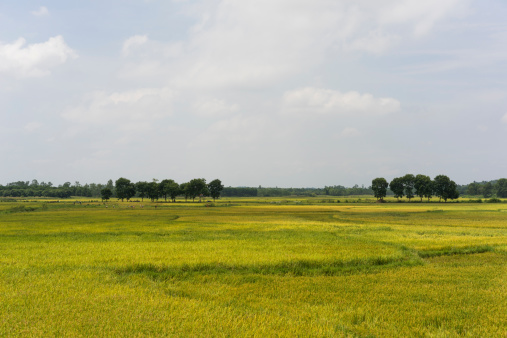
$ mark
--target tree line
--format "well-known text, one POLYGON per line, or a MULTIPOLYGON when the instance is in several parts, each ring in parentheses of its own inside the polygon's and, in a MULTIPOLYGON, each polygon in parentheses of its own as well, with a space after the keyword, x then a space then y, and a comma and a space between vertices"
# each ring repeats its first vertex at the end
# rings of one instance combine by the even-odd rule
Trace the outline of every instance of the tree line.
POLYGON ((373 193, 370 187, 359 186, 357 184, 352 187, 348 188, 340 185, 326 186, 323 188, 290 188, 268 187, 264 187, 260 186, 256 188, 254 187, 225 187, 221 196, 228 197, 272 197, 295 196, 316 196, 320 195, 337 196, 364 195, 372 195, 373 193))
POLYGON ((219 198, 224 187, 219 179, 215 179, 207 184, 205 178, 199 178, 193 179, 188 182, 179 184, 171 179, 165 179, 159 182, 156 178, 151 182, 147 182, 143 181, 135 183, 125 178, 119 178, 115 183, 115 187, 114 191, 107 187, 101 191, 101 196, 103 200, 107 200, 113 196, 119 199, 128 201, 134 197, 138 197, 142 199, 147 198, 153 201, 164 198, 166 202, 168 198, 175 203, 177 196, 183 196, 186 201, 191 198, 194 202, 197 197, 201 200, 202 197, 211 197, 214 199, 219 198))
POLYGON ((64 183, 63 185, 55 186, 50 182, 39 182, 35 179, 31 181, 20 181, 9 183, 4 186, 0 185, 0 196, 7 197, 43 197, 68 198, 72 196, 93 197, 100 197, 100 191, 107 186, 114 188, 112 180, 109 180, 108 185, 98 184, 89 184, 81 185, 78 181, 73 185, 69 182, 64 183))
POLYGON ((494 196, 501 198, 507 198, 507 178, 503 178, 495 181, 483 182, 473 182, 468 185, 466 193, 472 196, 481 196, 481 195, 485 198, 490 198, 494 196))
POLYGON ((196 197, 206 197, 210 196, 214 199, 220 197, 223 186, 219 179, 215 179, 207 184, 205 179, 201 178, 197 179, 193 179, 186 183, 178 184, 174 180, 166 179, 159 182, 155 179, 151 182, 140 182, 134 183, 129 180, 124 178, 120 178, 114 182, 110 180, 105 184, 88 184, 82 185, 77 181, 73 186, 69 181, 59 186, 55 186, 50 182, 38 182, 37 180, 12 182, 4 186, 0 184, 0 196, 7 197, 37 197, 68 198, 72 196, 85 197, 100 197, 105 200, 115 197, 129 200, 134 197, 138 197, 142 199, 148 198, 153 201, 163 197, 167 201, 168 197, 174 202, 177 196, 182 196, 186 199, 190 198, 194 201, 196 197))
MULTIPOLYGON (((72 196, 83 197, 102 197, 102 190, 108 189, 112 192, 111 197, 116 197, 116 184, 111 179, 105 184, 81 184, 76 181, 73 185, 69 182, 56 186, 49 182, 39 182, 35 179, 31 181, 20 181, 9 183, 4 186, 0 184, 0 197, 39 197, 68 198, 72 196)), ((351 187, 345 187, 340 185, 326 186, 322 188, 298 188, 260 187, 223 187, 221 193, 222 197, 271 197, 294 196, 316 196, 320 195, 337 196, 364 195, 376 195, 373 189, 374 185, 372 181, 372 186, 367 187, 355 185, 351 187)), ((154 182, 140 182, 134 183, 135 197, 158 199, 162 197, 167 200, 170 196, 174 196, 175 191, 179 191, 176 196, 185 196, 188 200, 194 193, 185 190, 185 183, 179 185, 177 190, 173 180, 164 180, 159 183, 155 179, 158 189, 155 188, 154 182)), ((467 185, 456 185, 457 195, 482 196, 489 198, 495 196, 501 198, 507 198, 507 179, 503 178, 492 181, 474 182, 467 185)), ((411 184, 411 175, 405 175, 404 177, 400 177, 387 184, 386 195, 401 198, 406 196, 409 200, 423 191, 411 184)), ((427 183, 429 178, 423 178, 424 175, 418 175, 412 178, 417 181, 418 187, 422 184, 427 190, 426 196, 430 190, 427 183)), ((206 191, 199 193, 195 196, 205 195, 206 191)), ((432 196, 437 196, 431 189, 432 196)))
POLYGON ((387 189, 389 188, 397 199, 403 198, 405 196, 409 201, 416 196, 423 200, 423 198, 427 198, 429 202, 431 197, 435 196, 444 201, 456 199, 460 196, 458 189, 458 185, 447 176, 445 175, 438 175, 433 180, 428 176, 420 174, 415 176, 412 174, 408 174, 402 177, 397 177, 388 183, 386 179, 381 177, 372 180, 372 189, 376 198, 381 201, 387 196, 387 189))

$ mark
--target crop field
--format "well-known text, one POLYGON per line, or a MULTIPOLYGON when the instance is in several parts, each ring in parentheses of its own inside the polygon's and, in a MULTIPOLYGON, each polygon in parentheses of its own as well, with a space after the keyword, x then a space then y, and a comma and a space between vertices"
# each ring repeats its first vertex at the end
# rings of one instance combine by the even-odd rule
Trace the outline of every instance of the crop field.
POLYGON ((7 200, 0 202, 0 336, 200 336, 435 337, 507 337, 507 203, 372 203, 373 199, 346 198, 323 200, 319 197, 307 199, 241 199, 225 198, 215 203, 110 202, 106 204, 90 200, 34 201, 7 200))

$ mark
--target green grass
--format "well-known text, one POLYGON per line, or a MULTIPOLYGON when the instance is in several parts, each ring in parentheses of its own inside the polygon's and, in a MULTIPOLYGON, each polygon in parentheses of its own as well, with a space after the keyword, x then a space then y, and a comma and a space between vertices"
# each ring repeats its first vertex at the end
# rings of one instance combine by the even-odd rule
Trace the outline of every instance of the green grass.
POLYGON ((107 209, 103 203, 47 200, 23 202, 0 202, 0 336, 136 336, 172 335, 181 336, 378 336, 504 337, 507 332, 507 204, 479 203, 364 203, 365 197, 349 198, 354 203, 327 203, 318 197, 313 199, 285 198, 238 199, 224 198, 210 208, 198 203, 109 203, 107 209))

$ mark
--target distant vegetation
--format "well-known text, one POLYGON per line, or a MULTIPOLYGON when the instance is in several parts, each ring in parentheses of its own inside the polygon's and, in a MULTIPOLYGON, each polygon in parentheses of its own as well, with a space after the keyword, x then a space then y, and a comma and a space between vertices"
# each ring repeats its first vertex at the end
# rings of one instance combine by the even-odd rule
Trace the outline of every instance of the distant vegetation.
POLYGON ((0 186, 0 196, 7 197, 45 197, 68 198, 72 196, 89 197, 101 197, 104 201, 114 197, 122 200, 126 199, 127 201, 134 197, 138 197, 142 199, 147 198, 153 201, 164 198, 166 202, 169 197, 173 202, 178 195, 188 199, 195 200, 196 197, 210 197, 214 199, 220 197, 223 187, 220 180, 216 179, 207 184, 204 178, 193 179, 186 183, 178 184, 174 180, 168 179, 163 180, 159 183, 156 178, 151 182, 142 181, 134 183, 125 178, 120 178, 113 184, 113 180, 109 180, 107 184, 90 184, 82 185, 77 181, 73 186, 69 181, 55 188, 51 182, 46 183, 35 180, 30 181, 22 181, 10 183, 5 186, 0 186))
POLYGON ((37 180, 12 182, 5 185, 0 185, 0 197, 39 197, 68 198, 72 196, 83 197, 96 197, 105 199, 114 198, 125 199, 136 198, 155 200, 161 199, 174 201, 177 197, 194 200, 198 197, 210 197, 215 199, 221 197, 271 197, 294 196, 348 196, 373 195, 381 199, 381 195, 401 198, 405 197, 409 200, 415 197, 424 198, 435 196, 445 200, 467 195, 471 197, 498 198, 507 198, 507 178, 486 182, 474 182, 467 185, 458 185, 444 175, 437 176, 441 180, 438 186, 441 190, 435 192, 434 187, 436 178, 432 181, 428 176, 408 174, 402 177, 395 178, 390 182, 374 181, 382 178, 375 179, 370 187, 355 185, 351 188, 340 185, 325 186, 321 188, 298 188, 260 187, 224 187, 219 179, 206 183, 205 179, 194 179, 188 182, 179 184, 170 179, 159 180, 155 179, 151 182, 142 181, 135 183, 122 177, 115 182, 111 179, 105 184, 92 183, 83 185, 76 181, 74 184, 67 182, 61 185, 55 186, 50 182, 38 182, 37 180), (445 186, 445 190, 441 189, 445 186))
POLYGON ((393 192, 395 197, 399 199, 406 196, 409 201, 416 196, 421 199, 426 198, 430 200, 433 195, 444 201, 456 199, 460 196, 457 184, 444 175, 438 175, 432 180, 429 176, 418 174, 420 175, 415 176, 411 174, 404 175, 406 176, 394 178, 389 184, 384 178, 377 178, 372 181, 372 189, 377 200, 383 201, 383 198, 387 196, 387 187, 393 192))
POLYGON ((347 188, 343 186, 326 186, 323 188, 289 188, 267 187, 263 187, 259 186, 258 188, 248 187, 225 187, 222 193, 222 196, 227 197, 271 197, 294 196, 315 196, 319 195, 338 196, 363 195, 373 195, 372 187, 360 187, 356 185, 351 188, 347 188))

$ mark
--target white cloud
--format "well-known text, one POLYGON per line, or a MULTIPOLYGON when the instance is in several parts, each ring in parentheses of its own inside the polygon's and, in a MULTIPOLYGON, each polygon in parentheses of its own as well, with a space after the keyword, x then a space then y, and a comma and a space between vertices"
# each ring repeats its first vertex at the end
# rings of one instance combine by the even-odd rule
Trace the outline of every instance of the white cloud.
POLYGON ((356 128, 350 127, 346 127, 340 134, 340 136, 343 138, 350 138, 360 136, 361 134, 356 128))
POLYGON ((502 118, 501 120, 503 123, 507 123, 507 112, 502 118))
POLYGON ((89 94, 81 105, 67 110, 61 115, 66 119, 73 122, 93 124, 96 125, 110 125, 119 129, 130 130, 135 125, 144 130, 148 130, 153 121, 171 115, 173 102, 176 93, 171 88, 144 88, 130 91, 110 93, 102 92, 97 92, 89 94))
POLYGON ((334 90, 309 87, 286 92, 283 97, 283 113, 289 114, 293 113, 306 114, 339 114, 337 115, 350 114, 379 115, 387 114, 399 111, 401 106, 400 102, 393 98, 376 98, 369 94, 363 94, 353 91, 344 93, 334 90))
POLYGON ((49 75, 51 69, 66 62, 70 58, 76 58, 77 54, 69 47, 66 44, 62 36, 56 36, 43 43, 33 44, 25 46, 27 40, 20 38, 11 44, 5 44, 0 42, 0 73, 6 73, 24 77, 39 77, 49 75))
POLYGON ((143 45, 148 42, 148 37, 145 35, 136 35, 131 37, 124 41, 122 49, 122 54, 125 56, 129 55, 130 51, 138 47, 143 45))
MULTIPOLYGON (((406 0, 402 1, 392 1, 380 11, 379 23, 387 25, 403 25, 410 24, 412 32, 415 36, 421 36, 427 34, 439 20, 455 13, 459 7, 469 1, 455 0, 427 0, 423 1, 415 0, 406 0)), ((383 7, 386 2, 382 2, 383 7)))
POLYGON ((24 126, 24 130, 29 133, 31 133, 41 128, 42 126, 42 124, 38 122, 30 122, 24 126))
POLYGON ((32 15, 37 16, 44 16, 49 15, 49 11, 45 6, 41 6, 38 10, 34 11, 31 12, 32 15))
POLYGON ((229 104, 223 100, 217 99, 215 98, 213 99, 200 100, 193 105, 193 111, 196 115, 206 117, 222 117, 230 115, 234 113, 238 110, 239 106, 235 104, 229 104))
MULTIPOLYGON (((260 87, 286 78, 318 66, 328 58, 347 52, 358 51, 377 54, 384 52, 396 44, 429 33, 437 22, 452 14, 463 2, 456 0, 431 0, 423 2, 416 0, 389 0, 378 2, 367 0, 343 0, 339 1, 317 0, 311 2, 299 0, 261 0, 229 1, 224 0, 197 6, 194 14, 201 20, 190 30, 187 41, 178 44, 170 43, 167 48, 154 48, 135 64, 129 64, 122 72, 122 76, 163 76, 171 79, 173 85, 192 87, 260 87), (170 46, 178 52, 168 56, 165 52, 170 46)), ((123 52, 126 56, 133 47, 148 43, 146 36, 133 36, 124 43, 123 52)))
POLYGON ((379 54, 385 51, 394 43, 400 40, 400 37, 395 35, 387 35, 379 30, 370 31, 370 32, 364 36, 360 36, 353 40, 349 43, 345 45, 345 49, 353 51, 354 50, 360 51, 364 51, 375 54, 379 54))

